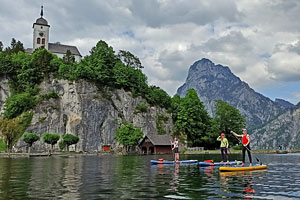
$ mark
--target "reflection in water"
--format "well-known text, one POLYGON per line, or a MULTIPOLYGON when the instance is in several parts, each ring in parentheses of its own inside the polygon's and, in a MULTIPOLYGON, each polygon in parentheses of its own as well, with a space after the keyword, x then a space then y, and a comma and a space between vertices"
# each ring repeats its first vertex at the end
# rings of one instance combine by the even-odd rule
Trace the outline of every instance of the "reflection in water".
POLYGON ((261 171, 254 172, 252 171, 246 172, 220 172, 220 183, 223 187, 221 189, 222 192, 227 193, 231 193, 232 182, 240 183, 239 184, 240 186, 244 186, 240 189, 244 190, 241 192, 245 195, 243 197, 246 199, 252 199, 255 193, 253 179, 254 179, 253 174, 254 173, 265 173, 262 171, 267 171, 265 170, 261 171))
MULTIPOLYGON (((299 170, 300 164, 300 154, 295 154, 291 155, 287 154, 286 156, 278 155, 260 155, 264 162, 268 164, 268 169, 263 171, 243 172, 228 172, 220 173, 218 167, 200 167, 196 165, 151 165, 149 161, 158 157, 152 156, 86 156, 80 155, 72 157, 32 158, 20 158, 14 159, 0 158, 0 199, 95 199, 207 199, 221 199, 225 198, 240 199, 300 199, 300 175, 299 170)), ((185 155, 181 155, 181 159, 196 159, 200 160, 211 159, 217 160, 220 155, 185 155)), ((236 160, 240 159, 237 154, 236 160)))

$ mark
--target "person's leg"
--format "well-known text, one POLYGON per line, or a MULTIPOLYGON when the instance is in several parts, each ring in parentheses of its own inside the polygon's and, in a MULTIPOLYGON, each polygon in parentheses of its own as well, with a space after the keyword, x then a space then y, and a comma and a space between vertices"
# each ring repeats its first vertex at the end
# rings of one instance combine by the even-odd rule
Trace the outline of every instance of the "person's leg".
POLYGON ((224 149, 226 158, 226 161, 229 162, 228 154, 226 146, 224 149))
POLYGON ((247 149, 248 147, 247 151, 249 159, 250 165, 251 167, 252 165, 252 158, 250 150, 250 144, 248 144, 247 149))
POLYGON ((243 145, 242 148, 242 166, 244 166, 245 160, 245 151, 246 149, 243 145))
POLYGON ((221 147, 221 151, 222 163, 224 160, 224 147, 221 147))

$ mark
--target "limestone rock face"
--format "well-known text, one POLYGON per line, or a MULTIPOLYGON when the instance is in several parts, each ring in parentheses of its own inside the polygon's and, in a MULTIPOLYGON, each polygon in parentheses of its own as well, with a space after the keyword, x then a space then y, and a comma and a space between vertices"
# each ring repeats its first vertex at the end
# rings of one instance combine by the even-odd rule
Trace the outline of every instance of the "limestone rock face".
POLYGON ((2 114, 4 110, 3 109, 3 105, 6 99, 10 94, 9 86, 8 83, 8 79, 4 76, 0 76, 0 114, 2 114))
MULTIPOLYGON (((134 126, 142 129, 145 134, 157 134, 157 115, 162 114, 168 116, 169 120, 163 122, 164 128, 167 134, 171 134, 173 125, 171 115, 165 109, 157 107, 152 107, 148 104, 148 111, 143 113, 136 111, 136 106, 141 103, 148 103, 143 98, 139 97, 134 98, 131 93, 120 89, 111 91, 103 88, 98 88, 92 83, 83 81, 71 82, 73 81, 52 79, 45 81, 40 85, 41 93, 45 94, 54 89, 60 98, 45 100, 35 108, 31 126, 25 131, 37 133, 42 137, 44 132, 57 133, 61 135, 68 133, 76 135, 80 138, 76 146, 76 151, 92 152, 101 151, 103 145, 111 145, 112 148, 116 147, 117 143, 115 140, 115 133, 122 123, 133 123, 134 126)), ((40 151, 45 151, 49 149, 49 146, 43 143, 42 139, 33 145, 33 150, 40 151)), ((3 107, 3 102, 9 93, 7 88, 2 89, 1 83, 0 96, 0 106, 3 107)), ((20 140, 16 146, 17 150, 25 151, 25 143, 20 140)), ((71 146, 70 150, 75 150, 71 146)))
POLYGON ((280 104, 276 104, 270 99, 256 92, 250 88, 248 84, 242 81, 232 73, 230 69, 221 65, 216 65, 208 59, 203 59, 196 62, 191 66, 185 83, 177 90, 177 94, 183 97, 190 88, 195 88, 200 99, 204 104, 209 114, 212 116, 214 115, 215 100, 222 100, 239 109, 242 115, 246 117, 247 122, 247 126, 252 128, 263 124, 268 121, 281 112, 284 108, 280 104))
POLYGON ((251 133, 252 143, 251 141, 253 147, 259 149, 277 149, 279 145, 283 145, 289 149, 300 149, 300 103, 293 108, 288 109, 283 113, 278 116, 274 119, 267 123, 262 127, 255 130, 251 133))

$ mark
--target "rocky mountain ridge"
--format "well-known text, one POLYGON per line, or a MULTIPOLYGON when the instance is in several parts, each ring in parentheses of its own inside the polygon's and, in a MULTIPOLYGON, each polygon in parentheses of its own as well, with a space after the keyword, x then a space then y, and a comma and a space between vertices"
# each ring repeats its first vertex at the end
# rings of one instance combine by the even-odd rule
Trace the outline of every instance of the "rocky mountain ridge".
POLYGON ((291 108, 295 107, 295 105, 291 103, 290 102, 283 99, 280 99, 276 98, 275 100, 275 104, 276 103, 284 107, 285 108, 291 108))
POLYGON ((261 127, 256 129, 251 133, 252 143, 253 147, 259 149, 277 149, 279 145, 284 145, 288 149, 300 149, 300 103, 292 108, 287 109, 286 111, 278 116, 274 119, 265 124, 261 127))
POLYGON ((216 65, 210 60, 204 58, 194 63, 191 67, 190 67, 186 81, 182 86, 178 88, 177 93, 181 96, 185 96, 189 88, 195 88, 200 99, 204 104, 210 115, 214 115, 215 100, 222 100, 239 109, 242 115, 246 117, 248 128, 253 128, 262 124, 270 120, 283 111, 284 107, 259 93, 255 92, 248 84, 242 81, 238 77, 234 75, 228 67, 220 65, 216 65))

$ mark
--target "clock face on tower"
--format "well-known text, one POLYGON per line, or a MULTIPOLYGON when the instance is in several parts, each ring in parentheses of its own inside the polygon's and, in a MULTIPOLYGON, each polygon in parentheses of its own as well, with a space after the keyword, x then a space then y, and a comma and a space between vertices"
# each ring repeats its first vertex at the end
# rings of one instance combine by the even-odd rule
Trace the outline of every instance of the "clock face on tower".
POLYGON ((39 34, 42 38, 44 35, 44 33, 43 32, 39 32, 39 34))

